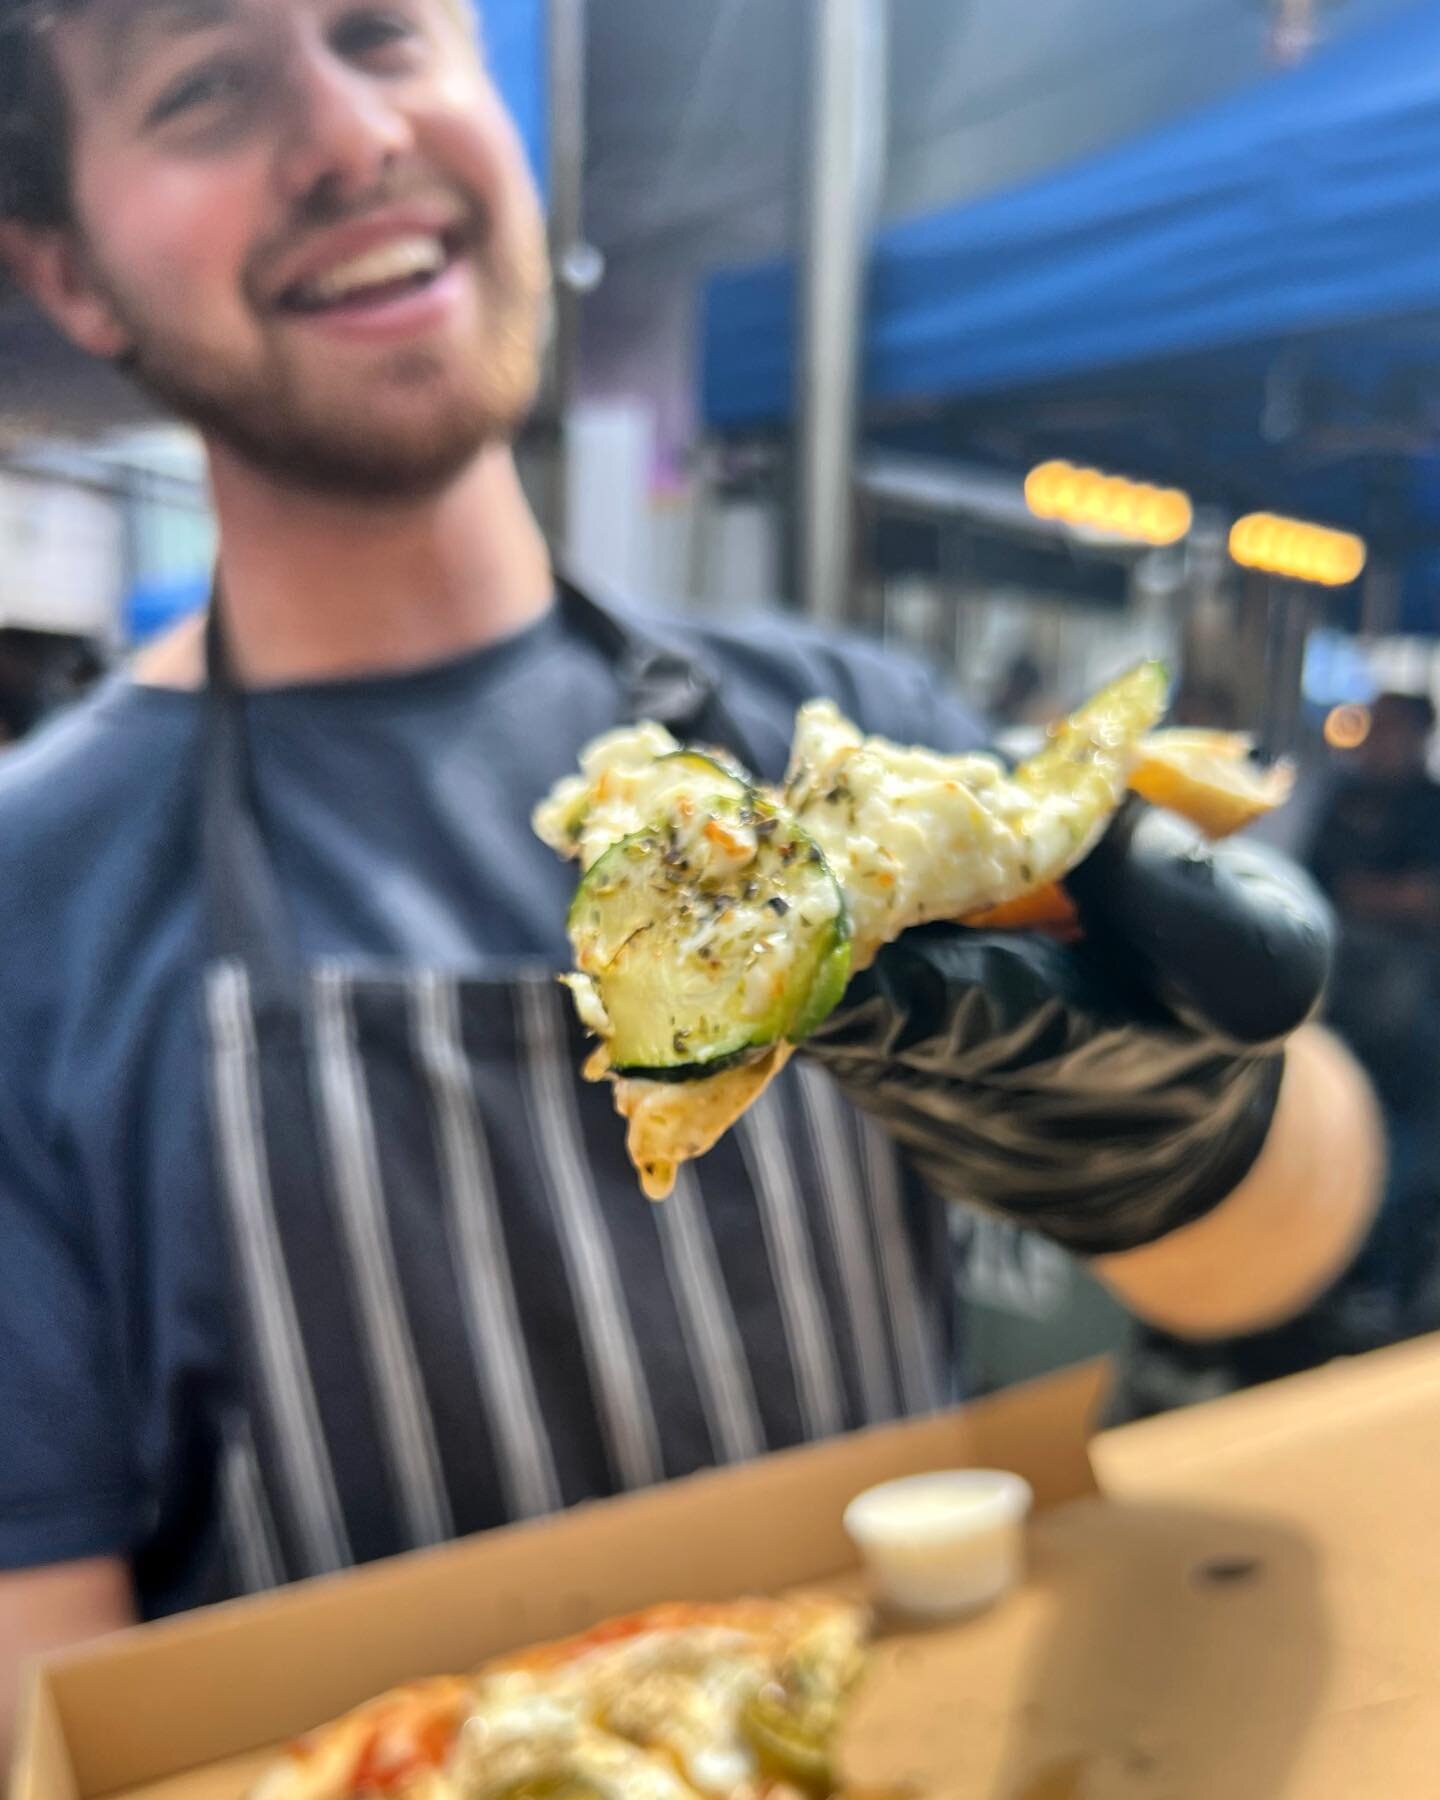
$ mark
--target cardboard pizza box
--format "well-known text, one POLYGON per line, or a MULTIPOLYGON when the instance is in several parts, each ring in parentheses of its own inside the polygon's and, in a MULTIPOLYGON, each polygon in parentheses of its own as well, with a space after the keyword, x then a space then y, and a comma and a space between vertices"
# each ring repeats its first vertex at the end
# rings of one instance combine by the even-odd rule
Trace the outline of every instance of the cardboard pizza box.
POLYGON ((955 1627, 883 1634, 847 1723, 841 1764, 851 1786, 924 1800, 1355 1800, 1356 1795, 1429 1796, 1440 1790, 1440 1677, 1433 1651, 1440 1609, 1440 1343, 1422 1343, 1086 1441, 1104 1374, 1084 1368, 931 1420, 874 1431, 134 1631, 40 1664, 29 1684, 13 1800, 238 1800, 275 1744, 404 1678, 449 1670, 653 1601, 855 1583, 840 1512, 856 1491, 894 1475, 963 1464, 1018 1468, 1040 1496, 1028 1584, 995 1610, 955 1627))

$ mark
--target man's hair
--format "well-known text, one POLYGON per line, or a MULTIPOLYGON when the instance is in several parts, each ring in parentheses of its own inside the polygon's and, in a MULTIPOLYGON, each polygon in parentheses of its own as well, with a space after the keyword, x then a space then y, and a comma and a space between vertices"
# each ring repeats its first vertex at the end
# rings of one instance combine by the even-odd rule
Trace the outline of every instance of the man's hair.
MULTIPOLYGON (((66 112, 63 92, 47 39, 57 18, 81 11, 94 0, 0 0, 0 218, 38 225, 61 225, 70 215, 66 112)), ((477 26, 479 8, 476 0, 446 0, 472 31, 477 26)))
POLYGON ((63 95, 47 39, 56 17, 87 5, 90 0, 0 0, 0 217, 38 225, 63 224, 69 215, 67 128, 63 95))

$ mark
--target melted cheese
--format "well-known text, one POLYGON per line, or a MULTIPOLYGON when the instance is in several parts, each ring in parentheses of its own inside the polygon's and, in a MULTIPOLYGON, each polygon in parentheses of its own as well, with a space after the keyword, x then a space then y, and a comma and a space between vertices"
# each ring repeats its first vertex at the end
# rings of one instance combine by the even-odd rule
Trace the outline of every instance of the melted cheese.
POLYGON ((554 1690, 573 1686, 552 1675, 546 1683, 537 1677, 527 1677, 530 1693, 483 1697, 462 1732, 449 1774, 458 1800, 497 1800, 515 1787, 559 1778, 590 1785, 605 1800, 695 1800, 692 1792, 670 1764, 591 1722, 580 1690, 574 1687, 572 1704, 554 1690))
POLYGON ((1000 904, 1064 874, 1094 822, 1095 806, 1069 793, 1038 795, 1010 778, 996 759, 982 755, 951 756, 865 737, 828 702, 813 702, 800 710, 786 794, 802 825, 820 845, 845 894, 853 931, 857 968, 867 965, 881 946, 922 921, 957 919, 1000 904))
POLYGON ((694 1788, 722 1797, 758 1776, 758 1764, 740 1726, 741 1708, 767 1680, 772 1662, 762 1642, 753 1636, 720 1626, 646 1635, 593 1657, 580 1665, 603 1724, 626 1738, 668 1752, 694 1788))
POLYGON ((615 844, 643 829, 655 816, 673 811, 675 798, 701 779, 694 767, 664 761, 682 748, 667 730, 659 725, 648 723, 606 734, 588 745, 581 757, 581 773, 561 781, 533 813, 532 822, 536 835, 565 858, 578 860, 585 871, 615 844))

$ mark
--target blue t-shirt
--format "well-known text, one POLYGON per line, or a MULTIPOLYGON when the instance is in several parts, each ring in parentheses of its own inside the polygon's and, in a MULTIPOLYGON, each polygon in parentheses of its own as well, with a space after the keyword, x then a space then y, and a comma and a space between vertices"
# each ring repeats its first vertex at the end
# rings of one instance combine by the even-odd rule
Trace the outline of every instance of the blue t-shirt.
MULTIPOLYGON (((0 1569, 115 1553, 131 1559, 144 1612, 172 1611, 203 1600, 214 1547, 219 1426, 239 1383, 226 1317, 222 1227, 212 1190, 198 992, 204 960, 198 845, 200 696, 139 686, 123 674, 0 766, 0 1569)), ((530 811, 590 738, 617 723, 617 673, 555 610, 518 636, 413 674, 271 689, 248 699, 256 811, 306 956, 414 963, 476 975, 517 959, 568 961, 564 919, 574 874, 531 834, 530 811)), ((770 617, 723 632, 665 618, 647 628, 704 656, 721 676, 723 699, 765 777, 782 772, 797 704, 826 693, 869 730, 950 750, 975 747, 975 721, 918 666, 865 645, 834 642, 770 617)))

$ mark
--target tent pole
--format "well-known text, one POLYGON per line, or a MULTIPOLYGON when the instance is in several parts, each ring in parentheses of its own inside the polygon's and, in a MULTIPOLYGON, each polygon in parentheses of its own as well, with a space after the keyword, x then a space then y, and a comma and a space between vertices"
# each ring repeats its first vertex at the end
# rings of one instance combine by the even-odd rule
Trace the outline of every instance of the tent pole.
POLYGON ((887 136, 886 0, 810 0, 808 54, 810 76, 808 128, 803 169, 802 265, 797 366, 795 473, 795 567, 800 603, 813 618, 839 624, 851 615, 855 577, 855 455, 866 270, 871 236, 880 210, 887 136))

